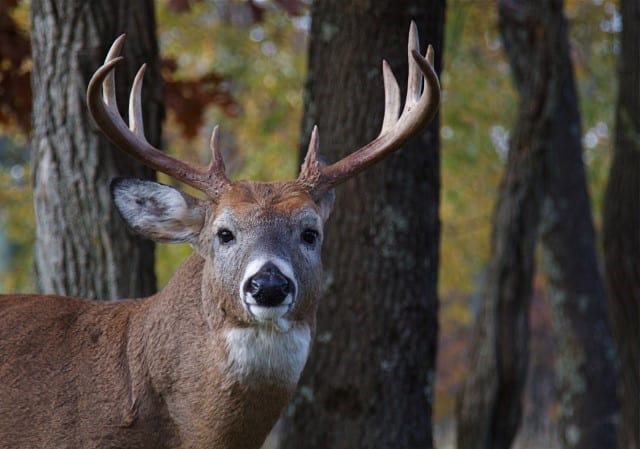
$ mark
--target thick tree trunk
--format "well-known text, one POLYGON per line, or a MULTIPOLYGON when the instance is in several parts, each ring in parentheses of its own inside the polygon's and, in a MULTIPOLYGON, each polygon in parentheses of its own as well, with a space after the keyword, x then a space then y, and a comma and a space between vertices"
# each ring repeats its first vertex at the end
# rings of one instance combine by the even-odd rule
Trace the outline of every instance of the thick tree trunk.
MULTIPOLYGON (((327 289, 319 310, 316 341, 296 397, 284 418, 282 448, 432 448, 432 410, 437 332, 437 280, 439 229, 439 154, 438 123, 436 119, 428 129, 398 152, 339 188, 336 206, 328 225, 325 252, 327 289)), ((387 58, 401 84, 407 85, 407 38, 410 21, 416 20, 424 52, 427 43, 434 45, 438 70, 441 62, 445 3, 408 1, 365 1, 319 0, 313 3, 309 68, 303 126, 307 137, 314 122, 319 125, 321 150, 328 161, 335 161, 376 136, 382 121, 384 101, 381 74, 381 59, 387 58)))
POLYGON ((122 103, 121 111, 126 111, 126 99, 134 74, 143 62, 148 63, 143 94, 144 116, 148 139, 157 146, 160 140, 160 124, 163 112, 153 1, 97 0, 89 2, 77 0, 34 0, 32 4, 33 100, 34 121, 32 145, 34 150, 34 195, 37 229, 35 252, 37 276, 40 290, 49 293, 94 297, 103 299, 146 295, 155 291, 154 247, 151 242, 139 239, 126 230, 111 202, 109 190, 110 180, 117 175, 148 177, 153 175, 112 146, 95 127, 90 118, 85 101, 86 88, 91 75, 102 63, 112 40, 123 32, 128 36, 123 53, 126 58, 118 67, 116 79, 118 96, 122 103))
POLYGON ((618 427, 619 445, 620 449, 640 449, 640 138, 640 3, 632 0, 620 0, 620 9, 623 27, 620 39, 621 45, 619 64, 618 96, 616 114, 615 150, 604 202, 604 224, 603 241, 611 323, 619 355, 619 369, 618 384, 621 409, 618 427))

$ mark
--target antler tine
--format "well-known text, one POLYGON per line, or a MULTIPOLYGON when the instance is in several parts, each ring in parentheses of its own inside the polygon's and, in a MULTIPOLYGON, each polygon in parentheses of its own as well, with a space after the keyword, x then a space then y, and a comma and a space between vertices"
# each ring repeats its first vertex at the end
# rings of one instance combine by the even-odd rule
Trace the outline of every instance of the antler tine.
POLYGON ((412 64, 412 54, 414 51, 420 53, 419 38, 416 24, 413 20, 410 25, 407 54, 408 58, 408 73, 407 92, 404 110, 403 112, 408 111, 412 105, 419 101, 422 90, 422 81, 423 77, 419 68, 416 64, 412 64))
POLYGON ((213 155, 212 161, 208 169, 196 167, 169 156, 153 146, 145 139, 142 115, 141 94, 145 65, 140 68, 134 80, 129 100, 129 116, 130 124, 128 128, 120 115, 116 104, 114 70, 115 66, 123 59, 120 55, 125 36, 121 35, 112 45, 103 65, 92 76, 87 91, 87 103, 92 116, 104 134, 118 147, 144 164, 158 171, 162 172, 195 188, 214 198, 218 196, 223 188, 230 182, 224 173, 224 164, 218 151, 212 149, 213 155))
POLYGON ((231 183, 231 182, 226 175, 225 166, 218 144, 218 126, 216 125, 212 131, 210 142, 211 158, 211 162, 207 170, 210 175, 211 181, 214 185, 216 192, 220 192, 231 183))
POLYGON ((396 79, 389 65, 386 60, 383 60, 383 75, 385 98, 385 110, 380 135, 386 132, 397 122, 400 111, 401 104, 400 89, 396 79))
MULTIPOLYGON (((103 85, 103 99, 108 106, 117 108, 116 93, 115 82, 113 73, 109 69, 103 85)), ((125 35, 123 34, 115 40, 110 49, 105 60, 105 65, 112 61, 116 61, 112 65, 112 67, 121 60, 124 58, 119 56, 124 43, 125 35)))
POLYGON ((314 125, 306 154, 301 169, 301 173, 307 173, 311 176, 304 181, 309 185, 312 185, 319 181, 318 177, 320 166, 323 165, 318 154, 319 140, 318 129, 317 125, 314 125))
MULTIPOLYGON (((146 140, 144 132, 144 125, 143 121, 141 100, 142 82, 146 68, 146 64, 143 64, 140 68, 135 76, 129 99, 129 129, 140 138, 146 140)), ((113 71, 109 74, 113 79, 113 71)))
POLYGON ((433 66, 433 50, 430 45, 424 58, 419 52, 419 42, 416 24, 412 22, 410 27, 408 47, 408 59, 409 69, 406 98, 404 108, 400 115, 401 100, 398 84, 387 62, 383 61, 383 75, 385 95, 385 111, 381 131, 377 138, 332 165, 326 166, 318 162, 314 163, 309 159, 317 157, 316 144, 310 144, 309 151, 297 180, 315 194, 324 192, 345 181, 399 148, 411 137, 434 118, 440 102, 440 87, 438 78, 433 66), (314 150, 311 155, 312 146, 314 150))

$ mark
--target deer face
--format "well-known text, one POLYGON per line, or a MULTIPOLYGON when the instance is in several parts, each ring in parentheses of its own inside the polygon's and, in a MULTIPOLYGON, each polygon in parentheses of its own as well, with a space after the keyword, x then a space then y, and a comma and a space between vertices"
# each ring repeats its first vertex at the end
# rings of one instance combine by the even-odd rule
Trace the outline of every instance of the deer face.
POLYGON ((238 182, 230 184, 215 201, 200 201, 174 188, 153 182, 131 179, 120 179, 113 182, 112 190, 116 206, 127 223, 141 235, 159 242, 189 242, 205 260, 202 283, 205 296, 217 300, 209 307, 216 307, 220 313, 239 324, 273 326, 280 330, 288 330, 292 322, 307 318, 314 311, 321 286, 321 248, 324 222, 328 216, 333 202, 333 194, 329 193, 315 201, 305 188, 294 182, 270 183, 238 182))

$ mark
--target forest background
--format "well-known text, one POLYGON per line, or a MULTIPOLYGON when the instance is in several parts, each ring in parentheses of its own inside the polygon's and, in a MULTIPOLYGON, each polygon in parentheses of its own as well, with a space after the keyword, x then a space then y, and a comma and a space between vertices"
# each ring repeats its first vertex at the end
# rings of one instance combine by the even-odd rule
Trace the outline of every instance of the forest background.
MULTIPOLYGON (((293 178, 297 171, 309 24, 309 5, 304 1, 256 2, 258 9, 244 8, 240 2, 162 0, 157 2, 158 36, 165 80, 172 80, 175 95, 167 97, 167 118, 164 126, 163 147, 184 159, 207 161, 206 142, 214 122, 222 125, 226 164, 233 178, 268 180, 293 178)), ((497 27, 497 10, 493 1, 451 0, 447 2, 442 81, 443 101, 441 109, 442 195, 440 215, 442 224, 439 294, 441 301, 437 388, 435 406, 436 435, 443 442, 450 433, 456 395, 467 372, 466 349, 474 317, 478 310, 484 273, 488 262, 492 212, 507 153, 509 133, 516 113, 516 95, 497 27)), ((30 118, 28 30, 29 1, 0 0, 0 24, 10 19, 21 32, 19 36, 0 35, 0 217, 0 292, 35 292, 33 269, 33 240, 35 236, 28 140, 30 118)), ((596 228, 600 230, 602 203, 611 155, 620 17, 614 1, 565 1, 565 14, 569 22, 572 58, 579 92, 583 129, 583 146, 596 228)), ((530 370, 536 370, 535 385, 528 385, 524 422, 531 433, 553 439, 553 347, 543 278, 536 280, 531 319, 533 335, 530 370)), ((162 245, 158 249, 156 269, 160 287, 190 251, 188 246, 162 245)))

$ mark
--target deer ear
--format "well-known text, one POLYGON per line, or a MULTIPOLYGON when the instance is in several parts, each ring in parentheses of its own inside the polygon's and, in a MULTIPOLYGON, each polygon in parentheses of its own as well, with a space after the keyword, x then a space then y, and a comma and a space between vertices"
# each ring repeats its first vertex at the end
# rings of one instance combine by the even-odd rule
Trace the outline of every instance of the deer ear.
POLYGON ((320 194, 315 200, 316 203, 319 208, 321 219, 322 217, 323 222, 326 222, 333 208, 335 200, 335 189, 329 189, 329 190, 320 194))
POLYGON ((124 220, 137 234, 155 241, 168 243, 183 242, 196 243, 204 223, 206 213, 202 202, 172 187, 154 182, 131 178, 117 178, 112 181, 111 186, 112 197, 119 212, 124 220))

